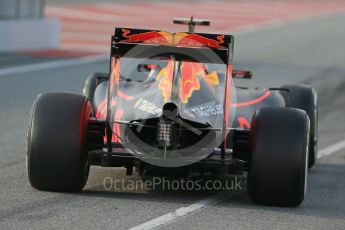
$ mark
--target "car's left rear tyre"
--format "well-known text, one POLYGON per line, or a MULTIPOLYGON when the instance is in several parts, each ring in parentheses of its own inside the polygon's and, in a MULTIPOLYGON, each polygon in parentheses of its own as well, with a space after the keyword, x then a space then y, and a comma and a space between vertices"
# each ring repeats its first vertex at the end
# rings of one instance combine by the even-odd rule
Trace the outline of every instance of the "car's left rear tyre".
POLYGON ((310 126, 310 121, 305 111, 299 109, 280 107, 275 108, 262 108, 255 112, 252 121, 250 138, 251 152, 251 157, 249 162, 248 181, 247 185, 249 198, 255 203, 263 205, 280 206, 298 206, 304 199, 307 184, 308 162, 308 145, 310 126))
POLYGON ((89 101, 86 97, 79 95, 64 93, 49 93, 39 95, 34 103, 31 113, 29 124, 27 150, 27 166, 28 176, 31 186, 40 190, 66 192, 76 192, 82 190, 86 183, 88 177, 90 165, 88 160, 87 151, 87 131, 89 118, 92 114, 92 107, 89 101))
POLYGON ((281 95, 284 97, 285 101, 287 107, 296 108, 304 110, 308 114, 310 121, 310 129, 309 148, 309 152, 308 167, 311 168, 317 163, 318 141, 318 100, 316 91, 311 87, 307 85, 301 84, 295 85, 283 85, 281 88, 287 89, 289 91, 281 91, 281 95))

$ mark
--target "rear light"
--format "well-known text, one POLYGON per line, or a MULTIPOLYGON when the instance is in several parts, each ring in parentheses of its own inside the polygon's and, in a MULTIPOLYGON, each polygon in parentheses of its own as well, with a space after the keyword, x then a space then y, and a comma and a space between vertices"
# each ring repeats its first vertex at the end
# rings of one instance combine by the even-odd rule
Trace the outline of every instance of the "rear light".
POLYGON ((157 136, 158 141, 159 145, 160 146, 164 147, 168 147, 171 146, 172 136, 172 132, 173 122, 169 121, 160 121, 158 125, 157 136))

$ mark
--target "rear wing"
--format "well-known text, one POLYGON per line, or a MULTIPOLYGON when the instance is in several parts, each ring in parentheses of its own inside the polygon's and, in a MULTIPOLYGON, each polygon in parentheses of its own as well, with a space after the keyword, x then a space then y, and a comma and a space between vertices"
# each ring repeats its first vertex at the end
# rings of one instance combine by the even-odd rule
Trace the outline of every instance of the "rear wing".
MULTIPOLYGON (((223 120, 222 135, 224 140, 221 149, 221 158, 225 160, 225 149, 227 149, 227 140, 229 121, 231 90, 232 66, 234 38, 232 35, 220 34, 212 34, 188 32, 171 33, 166 31, 134 29, 130 28, 115 28, 115 32, 112 37, 110 74, 114 71, 113 78, 110 79, 109 90, 109 96, 114 92, 117 92, 116 88, 111 85, 116 85, 118 80, 114 79, 120 77, 119 68, 116 59, 123 56, 135 58, 152 58, 165 56, 169 58, 172 56, 178 61, 195 61, 203 63, 217 63, 226 65, 225 87, 224 88, 223 120)), ((109 98, 108 103, 112 100, 109 98)), ((192 24, 195 21, 191 20, 192 24)))
POLYGON ((112 37, 112 47, 111 52, 112 56, 121 57, 123 56, 137 58, 148 58, 148 52, 153 57, 155 54, 160 56, 168 55, 166 56, 174 55, 175 59, 185 60, 196 59, 196 61, 208 63, 218 63, 231 64, 233 56, 233 48, 234 38, 232 35, 218 34, 194 33, 181 32, 177 33, 172 33, 164 31, 126 28, 115 28, 115 33, 112 37), (136 47, 138 52, 131 52, 134 47, 136 47))

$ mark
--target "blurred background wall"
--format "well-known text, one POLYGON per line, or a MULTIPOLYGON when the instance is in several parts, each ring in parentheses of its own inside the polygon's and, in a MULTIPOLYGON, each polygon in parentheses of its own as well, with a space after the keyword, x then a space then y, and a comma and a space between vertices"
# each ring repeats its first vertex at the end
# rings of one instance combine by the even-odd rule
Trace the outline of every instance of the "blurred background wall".
POLYGON ((45 0, 1 0, 0 3, 0 18, 3 19, 7 19, 26 18, 39 18, 43 16, 44 7, 45 3, 45 0))
POLYGON ((0 52, 7 52, 19 50, 27 50, 49 48, 55 48, 59 46, 59 42, 60 24, 58 19, 47 19, 43 16, 45 4, 45 0, 0 0, 0 52))

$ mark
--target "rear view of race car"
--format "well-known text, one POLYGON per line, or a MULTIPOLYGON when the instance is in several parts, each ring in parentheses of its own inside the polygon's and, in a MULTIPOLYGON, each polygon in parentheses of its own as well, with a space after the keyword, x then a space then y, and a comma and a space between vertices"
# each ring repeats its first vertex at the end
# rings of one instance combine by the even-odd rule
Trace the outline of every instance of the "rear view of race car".
POLYGON ((304 85, 287 85, 277 89, 249 89, 236 86, 233 78, 251 78, 251 72, 233 69, 233 56, 234 36, 224 34, 203 34, 194 32, 194 25, 208 25, 206 20, 192 20, 176 19, 175 22, 189 25, 189 32, 172 33, 163 31, 122 28, 116 28, 112 41, 109 73, 95 73, 86 80, 82 95, 62 93, 50 93, 38 95, 31 112, 28 135, 27 162, 29 179, 32 186, 40 190, 69 192, 82 190, 87 181, 90 165, 96 165, 106 167, 125 167, 127 175, 131 175, 135 167, 140 175, 169 176, 188 176, 192 173, 231 174, 235 170, 248 177, 247 188, 249 197, 253 202, 266 205, 295 206, 301 204, 305 195, 308 169, 314 165, 317 157, 317 95, 311 87, 304 85))

